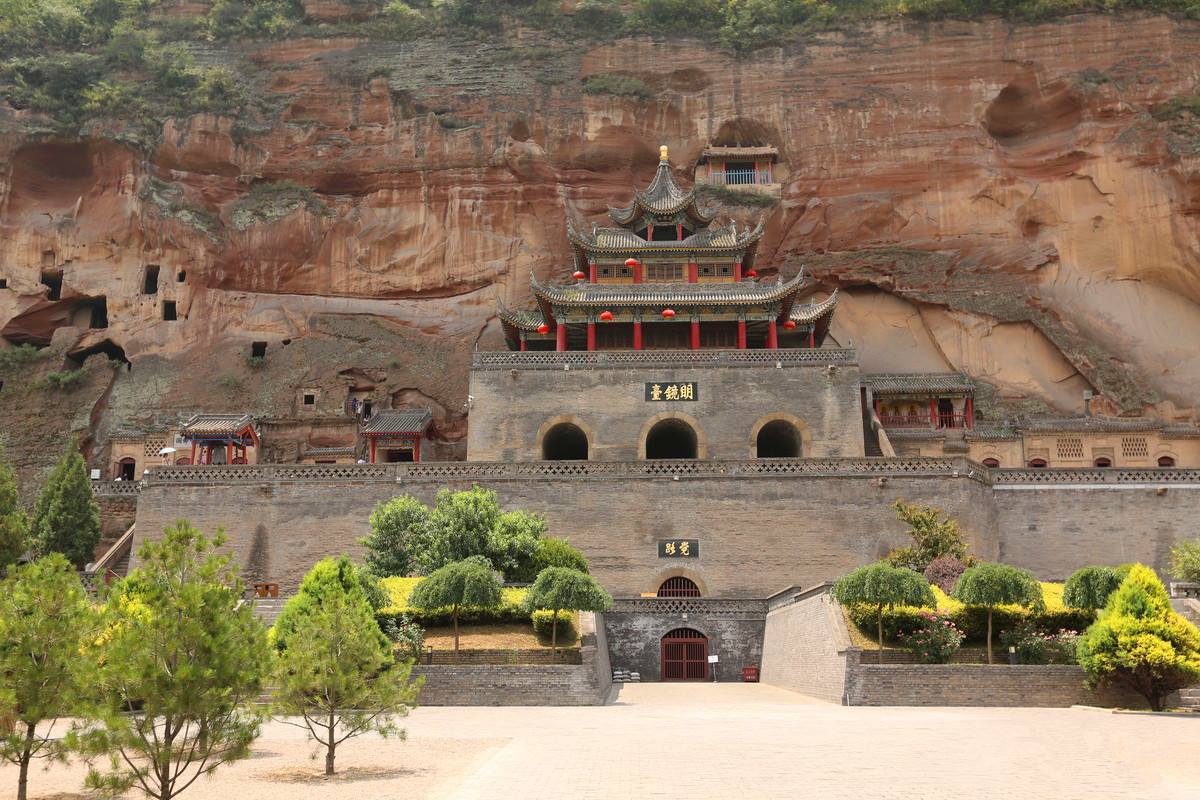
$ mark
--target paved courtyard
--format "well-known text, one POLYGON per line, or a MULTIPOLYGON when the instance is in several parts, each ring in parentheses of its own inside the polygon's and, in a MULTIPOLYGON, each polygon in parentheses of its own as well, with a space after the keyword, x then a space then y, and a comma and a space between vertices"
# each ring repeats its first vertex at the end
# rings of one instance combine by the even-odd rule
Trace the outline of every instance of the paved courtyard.
MULTIPOLYGON (((337 798, 610 798, 940 798, 1053 798, 1057 800, 1108 798, 1179 798, 1200 796, 1200 718, 1169 718, 1074 709, 843 708, 763 685, 645 685, 626 686, 615 706, 592 708, 422 708, 408 718, 408 741, 361 739, 348 743, 339 755, 340 776, 325 780, 300 731, 277 722, 268 725, 251 758, 194 785, 184 796, 195 800, 337 798)), ((31 796, 67 800, 80 792, 81 765, 33 772, 31 796)), ((0 793, 10 794, 15 784, 15 770, 0 767, 0 793)))

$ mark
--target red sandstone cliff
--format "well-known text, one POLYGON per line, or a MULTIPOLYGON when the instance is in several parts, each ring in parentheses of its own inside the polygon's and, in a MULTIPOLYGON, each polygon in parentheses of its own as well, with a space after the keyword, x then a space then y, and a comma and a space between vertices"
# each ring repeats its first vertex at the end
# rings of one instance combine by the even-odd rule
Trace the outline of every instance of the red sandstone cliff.
POLYGON ((1163 18, 1095 16, 1029 27, 1001 23, 889 24, 736 59, 701 43, 628 40, 590 48, 538 40, 492 44, 431 39, 405 45, 332 38, 230 45, 226 56, 283 99, 277 125, 245 131, 234 120, 201 115, 168 123, 154 152, 144 154, 104 137, 64 142, 15 133, 24 112, 0 112, 0 331, 8 342, 53 343, 52 355, 27 368, 41 373, 73 366, 93 351, 129 359, 127 370, 91 365, 83 384, 67 391, 46 390, 29 374, 10 372, 0 393, 5 438, 17 461, 30 470, 49 458, 39 450, 71 430, 100 446, 117 427, 152 424, 191 410, 246 410, 279 420, 280 441, 339 444, 347 432, 296 420, 298 388, 320 391, 320 415, 336 417, 349 386, 373 386, 378 395, 432 406, 448 457, 462 434, 470 349, 501 347, 494 304, 527 302, 529 273, 563 279, 571 269, 563 231, 567 215, 593 220, 649 178, 663 142, 685 179, 705 142, 764 140, 781 148, 784 190, 781 205, 763 212, 735 208, 736 216, 770 215, 759 267, 791 274, 803 265, 825 290, 844 287, 833 337, 861 348, 864 371, 963 369, 995 388, 995 400, 1013 408, 1078 413, 1087 388, 1106 398, 1096 407, 1188 419, 1200 377, 1199 126, 1150 114, 1172 98, 1197 94, 1200 24, 1163 18), (656 92, 648 101, 584 93, 580 79, 607 73, 636 75, 656 92), (287 180, 316 191, 249 195, 250 185, 287 180), (255 341, 269 344, 264 365, 246 364, 255 341), (145 293, 146 267, 158 266, 157 292, 145 293), (61 277, 59 300, 47 288, 61 277), (163 320, 167 300, 178 319, 163 320))

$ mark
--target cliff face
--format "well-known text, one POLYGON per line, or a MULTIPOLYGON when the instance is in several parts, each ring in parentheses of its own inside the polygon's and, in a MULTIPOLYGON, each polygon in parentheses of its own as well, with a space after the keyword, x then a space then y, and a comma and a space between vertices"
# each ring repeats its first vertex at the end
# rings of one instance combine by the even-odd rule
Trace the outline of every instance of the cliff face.
MULTIPOLYGON (((1200 373, 1199 127, 1187 113, 1156 113, 1173 99, 1197 94, 1200 24, 1157 17, 1094 17, 1016 28, 1000 22, 886 25, 735 59, 701 43, 624 40, 592 47, 540 39, 498 44, 430 39, 401 45, 341 38, 246 42, 203 54, 248 76, 279 106, 275 125, 256 127, 205 115, 169 122, 153 152, 134 151, 112 136, 63 141, 30 136, 26 113, 0 109, 0 333, 10 343, 52 344, 47 357, 6 373, 0 408, 6 420, 38 420, 41 430, 74 431, 100 446, 116 428, 152 424, 192 410, 246 410, 279 420, 281 442, 312 440, 311 425, 292 424, 300 388, 319 393, 318 416, 337 417, 350 387, 369 387, 378 397, 432 405, 446 457, 462 451, 469 352, 501 346, 494 305, 527 303, 529 273, 560 280, 572 270, 564 232, 567 216, 593 221, 650 178, 662 142, 686 180, 705 142, 772 142, 782 151, 783 201, 770 210, 729 209, 738 219, 769 215, 760 272, 808 270, 823 290, 846 289, 832 335, 861 348, 864 371, 963 370, 994 387, 994 414, 1016 409, 1079 413, 1085 388, 1103 398, 1093 408, 1189 418, 1200 373), (94 371, 74 390, 43 389, 65 410, 46 420, 37 375, 83 363, 92 352, 129 361, 127 368, 94 371), (653 91, 650 99, 584 93, 581 80, 612 73, 637 77, 653 91), (268 344, 264 364, 247 363, 252 341, 268 344)), ((18 462, 30 470, 50 457, 22 422, 2 433, 18 462)), ((337 444, 353 431, 345 427, 321 440, 337 444)))

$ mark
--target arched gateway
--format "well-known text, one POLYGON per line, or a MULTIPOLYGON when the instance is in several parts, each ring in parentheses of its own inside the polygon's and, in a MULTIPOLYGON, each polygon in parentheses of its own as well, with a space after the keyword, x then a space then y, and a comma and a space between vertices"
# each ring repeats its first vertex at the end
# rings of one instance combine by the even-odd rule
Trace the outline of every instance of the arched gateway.
POLYGON ((698 631, 690 628, 677 628, 664 635, 661 640, 661 681, 703 681, 708 679, 708 638, 698 631))

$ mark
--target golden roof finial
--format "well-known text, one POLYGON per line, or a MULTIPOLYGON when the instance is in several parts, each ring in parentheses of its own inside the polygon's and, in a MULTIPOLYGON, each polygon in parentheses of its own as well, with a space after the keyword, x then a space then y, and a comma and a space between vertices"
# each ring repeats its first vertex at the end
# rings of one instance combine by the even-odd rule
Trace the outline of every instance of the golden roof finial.
POLYGON ((668 145, 660 145, 660 162, 665 163, 669 162, 668 149, 668 145))

